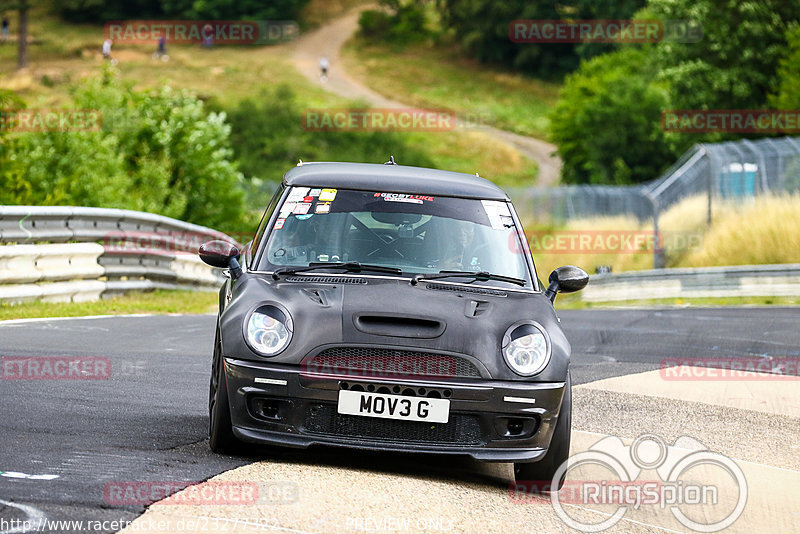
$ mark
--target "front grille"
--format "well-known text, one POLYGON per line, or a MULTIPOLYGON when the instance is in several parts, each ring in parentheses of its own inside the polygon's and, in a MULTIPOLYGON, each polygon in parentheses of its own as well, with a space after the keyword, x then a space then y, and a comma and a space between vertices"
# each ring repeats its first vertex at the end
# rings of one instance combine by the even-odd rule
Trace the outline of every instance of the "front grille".
POLYGON ((477 416, 461 414, 450 414, 450 421, 446 423, 433 423, 395 420, 342 414, 337 413, 335 405, 313 405, 306 410, 303 431, 307 433, 374 440, 382 440, 403 443, 412 443, 425 444, 429 443, 470 446, 483 444, 477 416))
POLYGON ((336 347, 326 349, 308 360, 307 369, 322 373, 370 377, 435 378, 481 378, 481 373, 474 363, 463 357, 424 352, 368 347, 336 347))

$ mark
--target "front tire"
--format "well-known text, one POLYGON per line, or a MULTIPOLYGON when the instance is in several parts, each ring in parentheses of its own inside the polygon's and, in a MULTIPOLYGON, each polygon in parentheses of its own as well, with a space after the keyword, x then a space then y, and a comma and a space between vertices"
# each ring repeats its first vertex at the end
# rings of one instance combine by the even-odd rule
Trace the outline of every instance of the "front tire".
POLYGON ((517 484, 529 482, 541 491, 556 491, 561 489, 565 480, 567 470, 557 482, 552 480, 560 466, 568 460, 570 447, 572 402, 571 401, 571 380, 568 374, 560 411, 548 451, 539 461, 531 463, 514 463, 514 470, 515 480, 517 484))
POLYGON ((226 376, 224 369, 224 360, 222 356, 219 329, 217 329, 215 341, 211 376, 209 390, 209 443, 211 450, 217 453, 234 453, 242 443, 233 435, 226 376))

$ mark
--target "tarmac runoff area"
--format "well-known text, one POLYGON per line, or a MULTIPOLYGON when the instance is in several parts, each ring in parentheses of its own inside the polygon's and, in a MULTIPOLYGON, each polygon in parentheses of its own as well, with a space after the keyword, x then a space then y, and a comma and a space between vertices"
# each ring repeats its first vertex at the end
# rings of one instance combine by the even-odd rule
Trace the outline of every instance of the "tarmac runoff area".
POLYGON ((453 477, 453 459, 447 470, 437 468, 437 458, 353 452, 347 461, 319 450, 275 454, 275 460, 257 462, 230 470, 153 505, 122 532, 263 532, 315 533, 340 532, 412 532, 443 533, 574 532, 564 520, 593 525, 609 519, 621 510, 617 501, 587 502, 569 491, 594 485, 600 491, 620 480, 609 473, 615 458, 625 467, 661 464, 662 470, 693 453, 703 461, 691 465, 678 480, 649 467, 628 478, 639 493, 622 512, 621 519, 604 532, 689 532, 693 530, 677 519, 671 507, 677 497, 663 489, 669 486, 685 499, 678 508, 687 520, 710 525, 732 515, 743 497, 742 512, 724 532, 799 532, 800 518, 797 494, 800 482, 800 379, 741 371, 734 378, 694 380, 708 369, 674 369, 674 375, 667 376, 664 369, 606 379, 574 387, 574 404, 571 454, 579 459, 606 458, 606 465, 573 462, 559 505, 513 485, 511 465, 463 461, 464 477, 453 477), (236 485, 260 488, 259 497, 236 505, 218 496, 220 487, 236 485), (703 492, 704 503, 692 504, 689 488, 703 492), (639 438, 636 459, 631 461, 635 438, 639 438), (198 499, 204 485, 211 500, 198 499), (647 434, 654 435, 665 444, 663 450, 647 434))

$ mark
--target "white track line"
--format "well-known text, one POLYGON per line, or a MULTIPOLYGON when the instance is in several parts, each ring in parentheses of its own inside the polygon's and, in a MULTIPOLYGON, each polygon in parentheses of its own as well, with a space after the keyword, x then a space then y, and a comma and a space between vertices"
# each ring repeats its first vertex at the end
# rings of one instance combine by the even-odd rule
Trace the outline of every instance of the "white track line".
POLYGON ((162 316, 172 317, 183 316, 213 316, 217 313, 191 314, 180 314, 176 313, 170 314, 160 314, 144 313, 142 314, 120 314, 66 317, 52 317, 16 319, 6 320, 0 321, 0 326, 10 326, 38 322, 62 321, 75 320, 89 320, 115 318, 136 318, 162 316))
POLYGON ((23 534, 31 531, 37 529, 38 526, 44 525, 46 518, 43 512, 31 506, 2 500, 0 500, 0 504, 19 509, 26 514, 27 519, 21 521, 29 522, 30 527, 26 528, 22 526, 9 530, 0 531, 0 534, 23 534))

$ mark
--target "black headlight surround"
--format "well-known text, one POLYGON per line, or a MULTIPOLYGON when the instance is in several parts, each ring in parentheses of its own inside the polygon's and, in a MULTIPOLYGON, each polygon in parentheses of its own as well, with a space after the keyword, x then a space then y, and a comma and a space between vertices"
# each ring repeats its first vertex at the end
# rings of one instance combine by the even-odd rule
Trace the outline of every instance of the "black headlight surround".
POLYGON ((513 372, 519 376, 528 377, 536 376, 545 370, 551 361, 552 355, 552 343, 550 337, 544 327, 538 322, 531 320, 522 320, 511 325, 504 334, 501 344, 501 351, 503 359, 507 367, 513 372), (532 373, 522 373, 512 366, 506 354, 506 349, 510 344, 513 341, 526 335, 540 333, 544 338, 546 346, 546 354, 544 362, 539 369, 532 373))
POLYGON ((292 338, 294 334, 294 327, 292 318, 287 309, 279 303, 269 301, 263 302, 255 306, 245 315, 245 319, 242 323, 242 336, 248 348, 255 354, 263 358, 271 358, 277 356, 286 350, 291 343, 292 338), (252 316, 255 313, 260 313, 268 316, 284 324, 285 327, 289 333, 289 339, 285 346, 279 351, 273 354, 267 355, 257 350, 251 343, 247 332, 247 328, 252 316))

